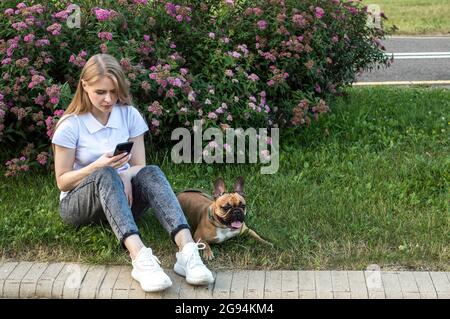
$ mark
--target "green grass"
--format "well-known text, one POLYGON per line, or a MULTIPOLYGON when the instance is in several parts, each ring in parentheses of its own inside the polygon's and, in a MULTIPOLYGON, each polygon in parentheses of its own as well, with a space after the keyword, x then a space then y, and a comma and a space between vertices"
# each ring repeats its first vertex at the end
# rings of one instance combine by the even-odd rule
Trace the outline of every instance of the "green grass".
MULTIPOLYGON (((280 171, 273 175, 260 175, 258 165, 241 165, 172 164, 168 155, 153 156, 149 162, 160 165, 176 191, 191 187, 210 189, 214 178, 223 175, 229 187, 240 173, 246 178, 247 203, 249 208, 247 223, 265 238, 275 243, 276 248, 270 249, 246 237, 236 238, 212 247, 217 258, 208 264, 214 269, 364 269, 370 264, 377 264, 385 268, 449 270, 450 216, 448 207, 450 171, 449 121, 450 107, 450 91, 441 89, 422 89, 358 88, 348 90, 349 95, 339 99, 331 105, 333 112, 322 118, 310 128, 281 139, 280 171)), ((58 215, 58 195, 53 176, 38 174, 15 178, 0 177, 0 250, 2 257, 13 258, 122 264, 128 262, 127 256, 120 248, 108 225, 81 228, 77 230, 62 223, 58 215)), ((160 258, 164 267, 172 267, 176 247, 151 213, 138 224, 145 240, 160 258)))
POLYGON ((384 12, 388 18, 385 25, 389 26, 396 25, 399 29, 394 35, 450 35, 450 2, 447 0, 362 0, 365 5, 376 4, 380 6, 382 12, 384 12))

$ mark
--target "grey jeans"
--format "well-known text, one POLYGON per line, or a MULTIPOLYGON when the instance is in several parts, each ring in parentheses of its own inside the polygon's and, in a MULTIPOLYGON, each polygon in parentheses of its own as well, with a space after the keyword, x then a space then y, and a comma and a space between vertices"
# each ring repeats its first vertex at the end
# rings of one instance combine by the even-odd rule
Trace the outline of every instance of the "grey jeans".
POLYGON ((116 170, 111 167, 104 167, 93 172, 63 198, 60 204, 60 215, 65 223, 76 226, 86 225, 92 223, 97 223, 103 220, 107 220, 122 246, 125 247, 123 243, 128 236, 139 233, 135 220, 143 215, 150 207, 154 209, 157 218, 166 231, 170 234, 173 241, 177 231, 185 228, 189 229, 188 222, 166 177, 159 167, 154 165, 147 165, 141 169, 131 181, 132 185, 133 200, 132 207, 129 207, 122 180, 116 170))

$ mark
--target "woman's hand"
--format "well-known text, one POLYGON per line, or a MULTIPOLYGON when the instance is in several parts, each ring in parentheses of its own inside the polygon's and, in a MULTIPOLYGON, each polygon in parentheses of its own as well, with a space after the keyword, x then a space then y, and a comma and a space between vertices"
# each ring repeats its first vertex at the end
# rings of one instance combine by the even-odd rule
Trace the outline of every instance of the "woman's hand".
POLYGON ((132 206, 133 199, 132 192, 132 188, 131 179, 128 174, 124 173, 119 173, 119 175, 122 180, 124 185, 124 189, 128 202, 130 209, 132 206))
POLYGON ((108 166, 112 167, 116 169, 121 167, 127 163, 130 159, 132 154, 124 153, 115 156, 114 157, 112 153, 106 153, 96 160, 93 164, 96 168, 100 168, 108 166))

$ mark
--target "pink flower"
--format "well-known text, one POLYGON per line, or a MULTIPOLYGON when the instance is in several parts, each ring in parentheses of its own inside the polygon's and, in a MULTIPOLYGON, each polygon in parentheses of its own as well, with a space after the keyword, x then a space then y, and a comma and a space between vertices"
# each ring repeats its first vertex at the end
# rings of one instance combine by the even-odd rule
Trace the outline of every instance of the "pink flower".
POLYGON ((324 10, 322 8, 318 7, 316 7, 315 10, 315 16, 319 19, 321 19, 322 18, 324 14, 324 10))
POLYGON ((94 10, 97 20, 102 22, 110 19, 116 16, 117 16, 117 12, 116 12, 113 10, 107 10, 99 8, 97 8, 94 10))
POLYGON ((225 4, 231 7, 234 6, 234 0, 225 0, 225 4))
POLYGON ((299 14, 295 14, 292 18, 292 21, 298 26, 302 26, 306 25, 306 21, 304 17, 303 16, 299 14))
POLYGON ((193 90, 189 92, 188 95, 188 100, 191 102, 195 102, 196 100, 196 95, 195 90, 194 92, 193 90))
POLYGON ((12 27, 18 31, 20 31, 24 30, 28 28, 28 26, 25 22, 21 21, 21 22, 14 23, 13 22, 12 27))
POLYGON ((145 39, 143 40, 147 42, 150 41, 150 36, 146 34, 142 37, 145 39))
POLYGON ((317 83, 315 86, 315 91, 320 94, 322 92, 321 88, 317 83))
POLYGON ((113 39, 112 33, 108 32, 100 32, 99 34, 98 32, 98 36, 101 40, 105 40, 110 41, 113 39))
POLYGON ((138 4, 147 5, 148 1, 149 0, 133 0, 133 2, 134 4, 138 4))
POLYGON ((40 39, 36 41, 35 44, 36 47, 46 46, 50 45, 50 41, 47 39, 40 39))
POLYGON ((172 88, 168 90, 166 94, 166 97, 170 97, 170 98, 175 96, 175 94, 173 88, 172 88))
POLYGON ((253 73, 249 75, 248 78, 250 80, 254 82, 259 80, 259 77, 255 74, 253 73))
POLYGON ((207 35, 212 39, 216 38, 215 37, 215 34, 212 32, 211 32, 207 35))
POLYGON ((159 126, 160 122, 156 119, 153 118, 151 122, 152 126, 157 127, 159 126))
POLYGON ((36 156, 38 157, 36 158, 39 164, 43 166, 47 163, 47 161, 49 154, 46 152, 42 152, 36 156))
POLYGON ((53 24, 47 28, 47 31, 51 33, 51 34, 55 36, 60 34, 61 30, 61 25, 57 23, 55 23, 53 24))
POLYGON ((35 37, 35 35, 31 33, 25 36, 24 37, 24 41, 28 43, 29 42, 33 41, 35 37))
POLYGON ((175 78, 175 80, 174 80, 172 85, 178 87, 182 87, 183 83, 182 82, 179 78, 175 78))
POLYGON ((267 27, 267 22, 265 20, 261 20, 257 22, 258 28, 261 30, 265 30, 267 27))
POLYGON ((14 9, 10 8, 9 8, 5 10, 4 13, 5 15, 10 16, 14 14, 14 9))
POLYGON ((217 114, 216 114, 213 112, 209 112, 208 114, 208 118, 211 119, 217 119, 217 114))

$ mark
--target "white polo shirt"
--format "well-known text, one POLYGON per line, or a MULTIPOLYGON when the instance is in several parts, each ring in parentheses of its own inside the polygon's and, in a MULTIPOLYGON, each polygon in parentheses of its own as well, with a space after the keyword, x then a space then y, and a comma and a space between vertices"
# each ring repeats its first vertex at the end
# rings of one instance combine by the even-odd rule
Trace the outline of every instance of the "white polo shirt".
MULTIPOLYGON (((61 123, 55 132, 51 143, 76 150, 73 170, 78 170, 90 164, 107 152, 114 152, 116 145, 145 133, 149 129, 144 119, 136 108, 132 106, 114 105, 106 125, 101 124, 90 112, 78 115, 73 115, 69 117, 61 123)), ((119 172, 128 169, 130 166, 128 163, 116 170, 119 172)), ((68 192, 60 192, 60 201, 66 196, 68 192)))

